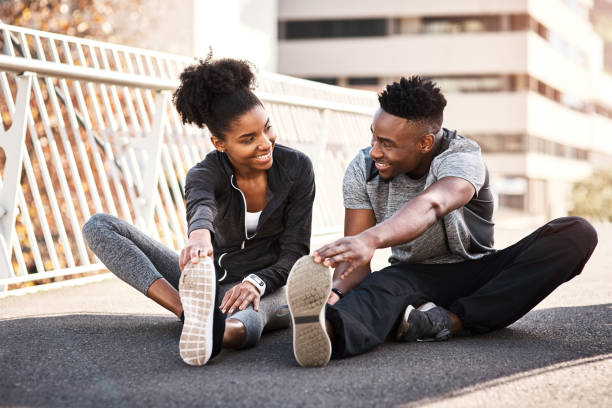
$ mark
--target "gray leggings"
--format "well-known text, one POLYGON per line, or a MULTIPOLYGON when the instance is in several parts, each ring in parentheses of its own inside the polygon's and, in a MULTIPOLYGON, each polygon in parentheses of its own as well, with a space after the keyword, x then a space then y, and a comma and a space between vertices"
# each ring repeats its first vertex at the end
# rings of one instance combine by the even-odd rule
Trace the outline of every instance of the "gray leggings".
MULTIPOLYGON (((179 256, 174 251, 149 237, 130 224, 118 218, 108 214, 95 214, 83 225, 83 233, 86 241, 90 248, 108 269, 118 277, 146 295, 150 286, 158 279, 163 277, 174 287, 178 290, 178 284, 181 273, 179 266, 179 256)), ((258 313, 251 305, 246 309, 225 317, 238 320, 243 323, 246 329, 246 340, 243 348, 254 346, 258 341, 263 331, 289 327, 289 319, 287 315, 278 317, 279 306, 286 304, 286 290, 284 286, 271 294, 264 296, 261 300, 258 313)), ((237 283, 219 285, 220 297, 237 283)))

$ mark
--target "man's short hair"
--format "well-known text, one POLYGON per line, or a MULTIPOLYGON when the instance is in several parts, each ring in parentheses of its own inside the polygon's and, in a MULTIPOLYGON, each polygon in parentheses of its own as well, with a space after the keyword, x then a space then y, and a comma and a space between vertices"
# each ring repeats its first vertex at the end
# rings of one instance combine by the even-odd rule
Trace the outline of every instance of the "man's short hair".
POLYGON ((386 112, 392 115, 404 118, 410 121, 422 121, 438 128, 442 125, 443 115, 443 111, 447 102, 439 87, 433 81, 417 76, 412 76, 408 78, 401 77, 400 81, 387 85, 378 98, 381 108, 386 112))

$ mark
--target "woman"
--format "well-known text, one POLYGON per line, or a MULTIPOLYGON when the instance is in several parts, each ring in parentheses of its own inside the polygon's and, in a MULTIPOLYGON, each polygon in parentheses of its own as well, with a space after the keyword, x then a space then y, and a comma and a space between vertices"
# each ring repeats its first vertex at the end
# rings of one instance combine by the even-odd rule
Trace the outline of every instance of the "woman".
POLYGON ((203 365, 220 351, 221 347, 238 348, 254 347, 264 329, 287 327, 289 319, 276 317, 277 307, 285 302, 285 283, 290 269, 297 259, 309 252, 312 207, 315 191, 312 164, 305 154, 276 143, 276 136, 266 109, 252 91, 254 76, 249 63, 232 59, 211 60, 210 54, 207 59, 187 68, 180 76, 181 84, 174 94, 174 102, 183 122, 208 127, 215 150, 188 172, 185 185, 188 228, 188 241, 179 255, 148 237, 126 222, 106 214, 95 214, 83 227, 84 236, 90 248, 113 273, 185 321, 180 341, 180 355, 190 365, 203 365))

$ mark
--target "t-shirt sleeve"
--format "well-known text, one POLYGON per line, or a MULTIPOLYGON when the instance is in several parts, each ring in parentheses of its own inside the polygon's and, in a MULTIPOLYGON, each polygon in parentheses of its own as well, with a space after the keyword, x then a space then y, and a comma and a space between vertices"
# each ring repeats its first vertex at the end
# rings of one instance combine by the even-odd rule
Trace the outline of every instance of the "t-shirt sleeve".
POLYGON ((343 195, 344 207, 347 209, 373 209, 372 205, 368 196, 366 188, 366 172, 365 163, 361 151, 351 162, 348 167, 343 178, 343 195))
POLYGON ((484 163, 481 154, 480 148, 476 147, 465 151, 452 152, 438 163, 435 176, 437 180, 447 177, 457 177, 465 179, 472 184, 475 189, 476 194, 480 191, 485 181, 486 172, 484 163))

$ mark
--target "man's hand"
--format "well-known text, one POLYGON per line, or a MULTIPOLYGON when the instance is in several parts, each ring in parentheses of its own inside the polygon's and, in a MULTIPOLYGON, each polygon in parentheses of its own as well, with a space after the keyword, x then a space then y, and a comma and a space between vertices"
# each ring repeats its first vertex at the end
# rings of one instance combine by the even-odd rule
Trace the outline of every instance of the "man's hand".
POLYGON ((252 302, 255 311, 259 311, 260 294, 258 289, 254 285, 249 282, 242 282, 227 291, 221 302, 220 308, 223 313, 226 313, 229 309, 229 315, 233 314, 236 310, 245 310, 252 302))
POLYGON ((341 272, 339 278, 344 279, 349 275, 357 268, 370 262, 377 247, 373 239, 371 239, 367 234, 363 233, 358 235, 341 238, 316 250, 313 254, 315 263, 319 263, 323 262, 326 266, 335 268, 341 263, 345 262, 347 265, 345 270, 341 272))
POLYGON ((185 247, 181 251, 179 258, 179 266, 182 271, 184 267, 190 261, 195 264, 198 263, 200 258, 203 258, 209 256, 213 259, 213 247, 212 245, 210 231, 206 229, 201 229, 192 231, 187 242, 185 247))

